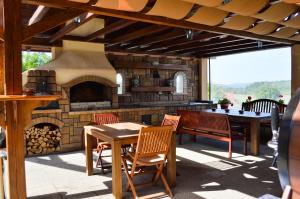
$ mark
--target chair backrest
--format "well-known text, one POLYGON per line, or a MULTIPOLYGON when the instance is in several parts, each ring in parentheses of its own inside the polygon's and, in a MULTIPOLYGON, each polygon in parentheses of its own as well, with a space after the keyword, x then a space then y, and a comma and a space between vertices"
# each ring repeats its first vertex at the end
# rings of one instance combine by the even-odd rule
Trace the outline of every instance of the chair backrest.
POLYGON ((272 131, 278 131, 279 129, 279 120, 280 122, 279 115, 279 109, 277 105, 275 105, 272 107, 271 116, 271 127, 272 131))
POLYGON ((277 105, 279 109, 279 113, 284 113, 287 106, 286 104, 279 103, 279 102, 274 100, 268 99, 259 99, 248 102, 243 102, 242 105, 242 110, 246 111, 250 111, 254 112, 257 111, 262 112, 271 113, 272 107, 275 105, 277 105))
POLYGON ((156 155, 163 155, 165 159, 170 147, 171 139, 173 131, 172 132, 173 127, 171 126, 162 126, 160 127, 144 127, 140 129, 137 145, 135 159, 136 160, 140 158, 153 156, 156 155))
POLYGON ((169 126, 169 125, 173 127, 173 132, 176 132, 177 130, 178 124, 179 126, 180 116, 171 115, 165 114, 164 118, 162 122, 161 126, 169 126))
POLYGON ((98 125, 105 124, 109 124, 118 123, 119 121, 119 120, 118 116, 115 115, 111 113, 107 113, 105 114, 94 114, 93 117, 93 122, 98 125))
POLYGON ((197 130, 209 132, 211 132, 223 134, 230 136, 231 136, 231 132, 229 120, 228 116, 225 114, 221 114, 204 112, 198 111, 183 110, 179 110, 178 109, 177 114, 181 116, 180 125, 180 127, 197 130))

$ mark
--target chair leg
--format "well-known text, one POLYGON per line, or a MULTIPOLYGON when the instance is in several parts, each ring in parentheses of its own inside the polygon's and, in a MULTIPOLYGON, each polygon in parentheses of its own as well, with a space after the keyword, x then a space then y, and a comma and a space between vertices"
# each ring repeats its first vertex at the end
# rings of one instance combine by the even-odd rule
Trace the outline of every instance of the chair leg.
POLYGON ((179 145, 182 145, 182 133, 180 133, 179 136, 179 145))
POLYGON ((229 147, 228 154, 229 152, 228 158, 231 159, 232 157, 232 140, 230 140, 229 143, 229 147))
POLYGON ((167 192, 172 199, 173 196, 172 192, 165 177, 163 173, 162 172, 160 176, 165 188, 166 192, 166 194, 167 192))
POLYGON ((128 188, 128 191, 130 186, 131 190, 131 191, 134 199, 138 198, 137 197, 136 189, 135 189, 132 178, 133 176, 132 172, 130 175, 129 173, 126 161, 122 156, 121 160, 125 170, 125 174, 128 180, 126 191, 127 191, 128 188))
POLYGON ((163 183, 167 194, 169 194, 169 195, 172 199, 173 195, 166 179, 163 173, 164 163, 161 163, 163 164, 157 166, 158 170, 153 183, 156 184, 157 184, 157 182, 159 178, 160 177, 163 183))
POLYGON ((247 132, 248 131, 244 130, 244 155, 247 155, 248 154, 247 143, 247 132))
POLYGON ((102 156, 103 149, 102 147, 99 151, 98 159, 97 160, 96 165, 96 169, 99 165, 99 163, 100 163, 102 174, 105 174, 103 165, 102 156))
POLYGON ((275 167, 277 163, 277 160, 278 156, 274 155, 272 163, 272 167, 275 167))

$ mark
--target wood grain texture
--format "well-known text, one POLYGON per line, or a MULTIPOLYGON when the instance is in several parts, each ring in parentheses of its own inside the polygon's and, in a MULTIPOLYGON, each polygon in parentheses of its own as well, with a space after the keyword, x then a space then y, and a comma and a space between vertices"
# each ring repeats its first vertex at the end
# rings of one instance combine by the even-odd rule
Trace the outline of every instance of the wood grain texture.
POLYGON ((120 141, 113 141, 112 144, 112 176, 113 180, 112 183, 112 187, 113 197, 116 199, 121 199, 122 197, 122 180, 121 155, 121 145, 120 141))

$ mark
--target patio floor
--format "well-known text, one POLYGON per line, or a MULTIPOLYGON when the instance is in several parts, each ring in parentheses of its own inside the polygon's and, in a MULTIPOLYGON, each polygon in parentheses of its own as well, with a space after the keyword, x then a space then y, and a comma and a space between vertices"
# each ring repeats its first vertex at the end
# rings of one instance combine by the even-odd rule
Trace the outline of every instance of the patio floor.
MULTIPOLYGON (((245 156, 240 154, 242 143, 235 142, 233 146, 233 157, 231 160, 227 158, 227 144, 201 138, 197 143, 185 142, 184 144, 177 147, 177 170, 179 174, 177 178, 177 187, 173 188, 174 198, 183 199, 192 198, 199 199, 203 198, 214 199, 233 199, 241 198, 244 199, 256 198, 265 194, 271 194, 277 196, 281 196, 281 190, 276 169, 271 167, 272 155, 271 150, 264 146, 261 146, 261 156, 257 157, 253 156, 245 156)), ((102 175, 98 169, 96 176, 87 176, 85 173, 85 158, 84 151, 77 151, 77 152, 37 157, 31 157, 26 159, 27 196, 31 199, 57 199, 102 198, 112 198, 111 192, 111 173, 102 175)), ((155 187, 138 190, 138 195, 143 195, 151 193, 160 192, 164 190, 162 186, 155 186, 155 187)), ((124 198, 131 198, 131 192, 124 192, 124 198)), ((127 181, 125 175, 123 175, 123 182, 127 181)), ((96 159, 96 153, 93 158, 96 159)))

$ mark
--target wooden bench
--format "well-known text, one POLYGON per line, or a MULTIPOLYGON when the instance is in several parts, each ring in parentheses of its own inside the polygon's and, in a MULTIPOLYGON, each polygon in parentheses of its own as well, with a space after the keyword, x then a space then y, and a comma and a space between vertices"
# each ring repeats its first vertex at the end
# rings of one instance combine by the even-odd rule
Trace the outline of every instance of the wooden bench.
POLYGON ((229 144, 229 158, 233 157, 232 156, 232 141, 235 139, 244 139, 244 154, 247 154, 247 140, 246 131, 242 128, 232 128, 230 125, 228 116, 225 114, 210 113, 198 111, 182 110, 177 110, 177 114, 181 116, 181 121, 177 132, 179 135, 179 144, 182 144, 182 134, 188 134, 197 136, 201 136, 221 141, 228 142, 229 144))
POLYGON ((275 104, 276 105, 279 107, 279 113, 284 113, 287 106, 286 104, 279 103, 279 102, 274 100, 268 99, 259 99, 248 102, 243 102, 242 105, 242 110, 247 111, 257 112, 255 111, 271 113, 272 108, 275 104))

